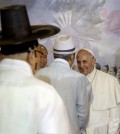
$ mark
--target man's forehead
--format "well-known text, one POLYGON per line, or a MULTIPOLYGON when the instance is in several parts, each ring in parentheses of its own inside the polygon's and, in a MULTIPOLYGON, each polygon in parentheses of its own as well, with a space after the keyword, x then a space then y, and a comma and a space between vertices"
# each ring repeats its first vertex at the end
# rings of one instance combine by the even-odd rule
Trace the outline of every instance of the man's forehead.
POLYGON ((84 61, 82 60, 86 61, 92 58, 88 55, 86 54, 82 54, 82 53, 77 57, 77 61, 78 60, 84 61))
POLYGON ((93 55, 92 54, 85 50, 80 50, 78 53, 79 58, 80 57, 85 57, 93 55))
POLYGON ((85 55, 89 54, 93 56, 94 56, 94 54, 92 50, 88 48, 82 48, 79 52, 83 54, 87 54, 85 55))
POLYGON ((84 61, 89 62, 90 60, 90 63, 93 59, 93 56, 88 52, 84 50, 81 50, 77 56, 77 61, 86 62, 84 61))
POLYGON ((38 48, 37 46, 36 51, 42 54, 43 55, 47 55, 48 53, 45 47, 41 46, 43 45, 38 45, 38 48))

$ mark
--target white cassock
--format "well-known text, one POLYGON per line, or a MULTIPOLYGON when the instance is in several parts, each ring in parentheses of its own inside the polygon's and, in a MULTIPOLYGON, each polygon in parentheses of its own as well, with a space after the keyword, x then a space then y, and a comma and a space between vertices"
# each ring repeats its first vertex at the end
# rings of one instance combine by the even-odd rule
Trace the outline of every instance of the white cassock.
POLYGON ((120 86, 116 78, 113 76, 98 70, 94 69, 87 77, 92 84, 93 96, 93 101, 90 108, 90 117, 88 125, 87 130, 86 129, 87 134, 116 134, 120 133, 118 132, 120 120, 120 86))

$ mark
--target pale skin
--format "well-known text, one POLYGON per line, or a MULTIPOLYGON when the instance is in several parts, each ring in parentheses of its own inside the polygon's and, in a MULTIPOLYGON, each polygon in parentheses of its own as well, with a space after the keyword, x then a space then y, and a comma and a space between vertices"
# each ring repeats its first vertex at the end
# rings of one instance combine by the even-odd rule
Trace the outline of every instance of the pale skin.
POLYGON ((92 72, 96 63, 96 59, 92 56, 92 54, 85 50, 82 50, 78 51, 76 58, 77 62, 77 64, 79 72, 87 76, 89 74, 92 72))

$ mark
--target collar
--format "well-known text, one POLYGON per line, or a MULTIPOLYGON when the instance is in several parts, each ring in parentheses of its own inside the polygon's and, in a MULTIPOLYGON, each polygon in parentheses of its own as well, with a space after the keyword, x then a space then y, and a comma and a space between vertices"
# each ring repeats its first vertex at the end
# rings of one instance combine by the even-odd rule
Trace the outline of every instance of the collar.
POLYGON ((30 66, 27 62, 21 60, 11 59, 5 58, 7 59, 3 59, 0 64, 0 68, 1 67, 5 68, 3 67, 8 68, 12 70, 13 68, 13 70, 17 70, 23 73, 29 75, 27 76, 32 76, 33 75, 32 70, 30 66))
POLYGON ((94 78, 96 74, 97 69, 95 67, 91 73, 87 75, 88 80, 91 82, 93 82, 94 78))
POLYGON ((70 66, 68 62, 69 61, 67 61, 63 59, 57 58, 53 61, 58 62, 59 62, 63 64, 69 68, 70 68, 70 66))

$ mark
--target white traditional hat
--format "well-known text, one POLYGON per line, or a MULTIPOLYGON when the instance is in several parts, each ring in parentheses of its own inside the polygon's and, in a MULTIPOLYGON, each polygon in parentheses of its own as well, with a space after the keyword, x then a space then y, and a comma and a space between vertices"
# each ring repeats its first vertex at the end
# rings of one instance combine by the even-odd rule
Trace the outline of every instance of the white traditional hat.
POLYGON ((80 49, 83 50, 87 51, 94 56, 95 56, 93 52, 93 51, 88 48, 84 48, 80 49))
POLYGON ((75 47, 74 43, 72 39, 69 35, 62 35, 58 36, 55 40, 53 48, 53 51, 52 52, 56 54, 71 54, 76 52, 77 50, 75 47))

